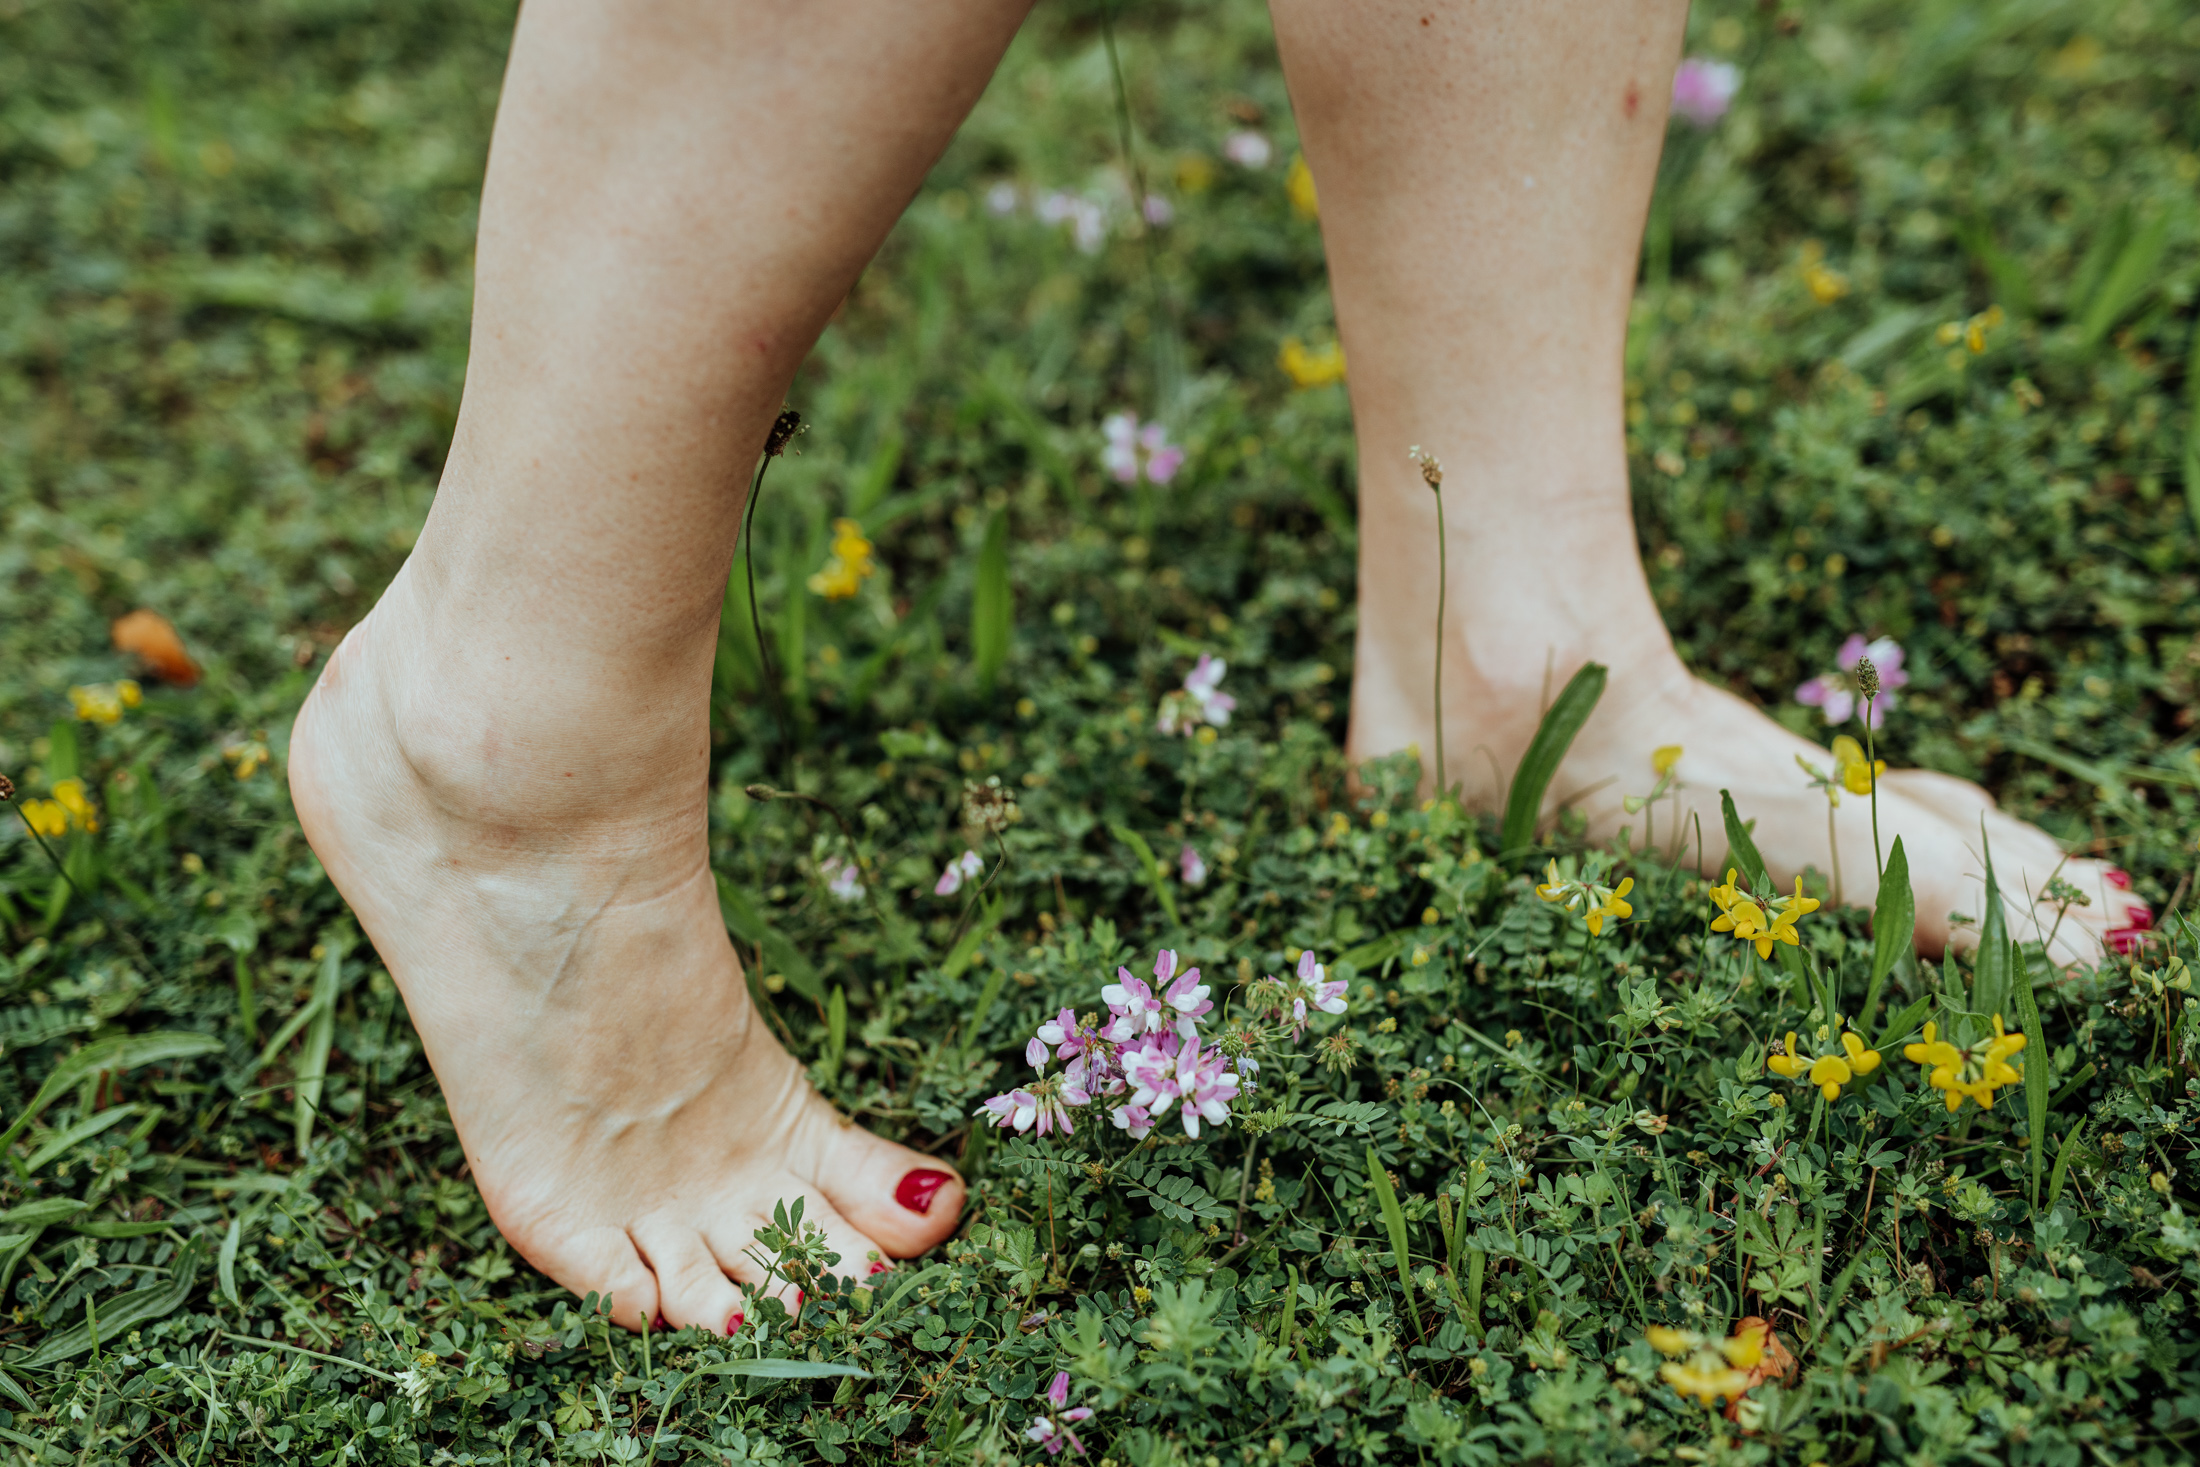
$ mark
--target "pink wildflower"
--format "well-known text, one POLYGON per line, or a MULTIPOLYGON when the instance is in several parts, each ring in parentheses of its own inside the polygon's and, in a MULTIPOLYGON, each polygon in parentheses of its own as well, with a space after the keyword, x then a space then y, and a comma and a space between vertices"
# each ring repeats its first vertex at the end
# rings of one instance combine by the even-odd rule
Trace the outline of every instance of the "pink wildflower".
POLYGON ((1264 169, 1273 159, 1273 146, 1261 132, 1241 130, 1231 134, 1223 143, 1222 154, 1228 161, 1248 169, 1264 169))
POLYGON ((1868 657, 1879 674, 1881 692, 1871 707, 1870 726, 1875 730, 1883 725, 1885 713, 1897 702, 1894 691, 1910 681, 1903 667, 1904 651, 1892 638, 1881 638, 1868 642, 1859 634, 1853 634, 1841 645, 1836 658, 1839 671, 1820 675, 1799 687, 1794 696, 1800 704, 1821 708, 1827 726, 1848 722, 1863 701, 1855 688, 1854 671, 1858 663, 1868 657))
POLYGON ((844 861, 838 857, 831 857, 819 865, 819 873, 828 878, 827 890, 836 898, 845 902, 853 902, 861 899, 865 892, 859 866, 852 860, 844 861))
POLYGON ((1053 1414, 1035 1416, 1025 1433, 1027 1439, 1044 1447, 1050 1455, 1058 1455, 1066 1447, 1077 1455, 1085 1455, 1083 1446, 1069 1425, 1089 1418, 1094 1414, 1090 1407, 1068 1408, 1069 1375, 1065 1370, 1057 1373, 1045 1396, 1053 1414))
POLYGON ((1034 1042, 1042 1046, 1056 1046, 1056 1057, 1066 1061, 1081 1052, 1089 1042, 1091 1036, 1080 1032, 1073 1009, 1063 1007, 1056 1018, 1040 1025, 1036 1031, 1034 1042))
POLYGON ((1142 1034, 1161 1031, 1169 1027, 1165 1006, 1149 986, 1132 975, 1127 968, 1118 967, 1118 983, 1105 986, 1100 995, 1114 1016, 1115 1022, 1109 1026, 1105 1036, 1113 1042, 1124 1043, 1142 1034))
POLYGON ((1156 721, 1156 730, 1165 735, 1190 734, 1202 723, 1218 727, 1227 726, 1238 702, 1233 696, 1220 691, 1220 684, 1227 671, 1227 662, 1203 652, 1194 668, 1186 675, 1181 693, 1171 693, 1163 699, 1156 721))
POLYGON ((1141 477, 1156 485, 1168 485, 1186 459, 1183 448, 1168 443, 1166 427, 1158 421, 1141 424, 1134 413, 1118 412, 1104 418, 1102 428, 1105 444, 1101 457, 1102 465, 1119 483, 1137 483, 1141 477))
POLYGON ((1185 843, 1180 851, 1179 860, 1181 878, 1187 887, 1196 888, 1203 885, 1208 876, 1208 869, 1202 857, 1191 844, 1185 843))
POLYGON ((966 850, 964 854, 946 865, 935 887, 935 894, 939 896, 951 896, 957 893, 965 881, 981 874, 983 870, 983 861, 974 850, 966 850))
POLYGON ((1143 202, 1142 212, 1145 220, 1149 225, 1158 228, 1166 227, 1173 222, 1175 215, 1173 206, 1164 196, 1148 193, 1143 202))
POLYGON ((1699 128, 1709 128, 1725 114, 1738 90, 1741 78, 1738 69, 1729 63, 1701 58, 1690 58, 1680 63, 1673 80, 1672 111, 1699 128))

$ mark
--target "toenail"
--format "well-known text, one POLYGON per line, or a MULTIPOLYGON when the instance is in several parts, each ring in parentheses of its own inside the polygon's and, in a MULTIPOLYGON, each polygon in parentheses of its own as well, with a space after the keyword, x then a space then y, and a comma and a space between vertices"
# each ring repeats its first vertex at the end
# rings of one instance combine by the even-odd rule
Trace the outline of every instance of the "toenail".
POLYGON ((869 1267, 868 1272, 870 1276, 875 1276, 879 1273, 886 1271, 892 1266, 888 1263, 883 1261, 874 1261, 869 1267))
POLYGON ((2111 950, 2120 955, 2128 955, 2136 950, 2143 940, 2146 929, 2138 927, 2127 927, 2108 932, 2105 939, 2111 950))
POLYGON ((2153 921, 2150 907, 2143 903, 2135 903, 2127 911, 2123 930, 2133 930, 2144 931, 2152 928, 2153 921))
POLYGON ((937 1193, 952 1178, 950 1173, 929 1169, 915 1169, 906 1174, 897 1187, 895 1194, 897 1202, 905 1208, 919 1214, 927 1214, 937 1193))
POLYGON ((2106 884, 2122 889, 2130 889, 2132 884, 2130 876, 2124 871, 2118 868, 2111 868, 2103 872, 2103 879, 2106 884))
POLYGON ((730 1337, 741 1328, 745 1320, 745 1316, 743 1312, 737 1310, 729 1317, 725 1329, 726 1335, 730 1337))
POLYGON ((655 1316, 650 1325, 651 1330, 664 1330, 668 1328, 668 1324, 666 1319, 661 1313, 655 1316))

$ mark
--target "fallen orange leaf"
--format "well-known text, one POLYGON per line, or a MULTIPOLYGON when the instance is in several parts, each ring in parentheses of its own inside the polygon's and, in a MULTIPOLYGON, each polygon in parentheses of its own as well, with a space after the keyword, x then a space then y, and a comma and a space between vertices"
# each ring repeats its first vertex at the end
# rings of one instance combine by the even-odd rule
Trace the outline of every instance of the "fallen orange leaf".
POLYGON ((116 620, 110 631, 116 649, 138 656, 152 675, 175 687, 187 688, 197 684, 201 670, 188 653, 174 627, 165 617, 148 609, 138 609, 116 620))

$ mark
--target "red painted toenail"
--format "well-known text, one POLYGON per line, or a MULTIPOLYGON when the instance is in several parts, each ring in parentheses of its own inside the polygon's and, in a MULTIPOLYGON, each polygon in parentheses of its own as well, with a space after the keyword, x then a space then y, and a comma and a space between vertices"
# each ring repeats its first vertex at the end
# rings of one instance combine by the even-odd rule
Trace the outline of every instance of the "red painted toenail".
POLYGON ((2103 880, 2108 885, 2127 890, 2131 888, 2132 883, 2129 875, 2123 869, 2111 868, 2103 872, 2103 880))
POLYGON ((905 1208, 919 1214, 927 1214, 937 1193, 952 1178, 950 1173, 928 1169, 917 1169, 906 1174, 897 1187, 895 1194, 897 1202, 905 1208))
POLYGON ((2120 955, 2128 955, 2139 947, 2145 936, 2145 929, 2133 927, 2114 930, 2107 933, 2105 939, 2111 950, 2120 955))
POLYGON ((881 1261, 875 1261, 870 1266, 868 1272, 870 1276, 874 1276, 889 1269, 891 1264, 881 1261))
POLYGON ((663 1330, 668 1328, 667 1321, 663 1315, 659 1314, 653 1318, 650 1327, 653 1330, 663 1330))
POLYGON ((724 1332, 730 1337, 741 1328, 745 1320, 745 1315, 740 1311, 735 1311, 729 1318, 724 1332))

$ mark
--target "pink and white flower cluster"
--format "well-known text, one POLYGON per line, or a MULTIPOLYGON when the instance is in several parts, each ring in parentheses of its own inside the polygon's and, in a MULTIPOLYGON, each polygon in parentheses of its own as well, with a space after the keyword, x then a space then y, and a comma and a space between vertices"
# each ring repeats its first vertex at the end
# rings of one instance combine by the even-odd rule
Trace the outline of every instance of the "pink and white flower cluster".
POLYGON ((1847 723, 1863 707, 1869 706, 1869 726, 1875 730, 1883 726, 1887 711, 1897 705, 1896 691, 1911 680, 1904 667, 1904 649, 1891 638, 1883 637, 1868 642, 1861 634, 1853 634, 1839 647, 1836 658, 1838 671, 1821 675, 1800 686, 1794 695, 1797 703, 1820 708, 1827 726, 1847 723), (1857 688, 1855 668, 1868 657, 1877 671, 1881 692, 1868 706, 1857 688))
MULTIPOLYGON (((1134 1139, 1143 1139, 1174 1113, 1188 1137, 1198 1138, 1203 1125, 1226 1125, 1232 1106, 1259 1068, 1250 1054, 1231 1055, 1201 1034, 1201 1024, 1216 1008, 1197 968, 1178 971, 1178 954, 1167 949, 1158 953, 1151 985, 1119 966, 1116 982, 1103 986, 1100 996, 1109 1013, 1105 1024, 1092 1015, 1082 1020, 1068 1007, 1037 1028, 1024 1053, 1041 1078, 986 1100, 975 1114, 989 1117, 993 1126, 1046 1135, 1056 1129, 1073 1134, 1072 1110, 1108 1101, 1110 1121, 1134 1139), (1062 1062, 1059 1072, 1047 1074, 1049 1060, 1062 1062)), ((1310 951, 1301 957, 1297 984, 1285 986, 1281 1007, 1293 1009, 1292 1038, 1304 1031, 1308 1005, 1333 1014, 1345 1012, 1344 983, 1326 983, 1310 951)))
POLYGON ((1156 730, 1164 735, 1191 735, 1201 723, 1219 727, 1227 725, 1238 703, 1234 696, 1220 691, 1220 684, 1227 671, 1227 662, 1202 652, 1193 670, 1186 675, 1181 692, 1172 692, 1164 696, 1156 717, 1156 730))

